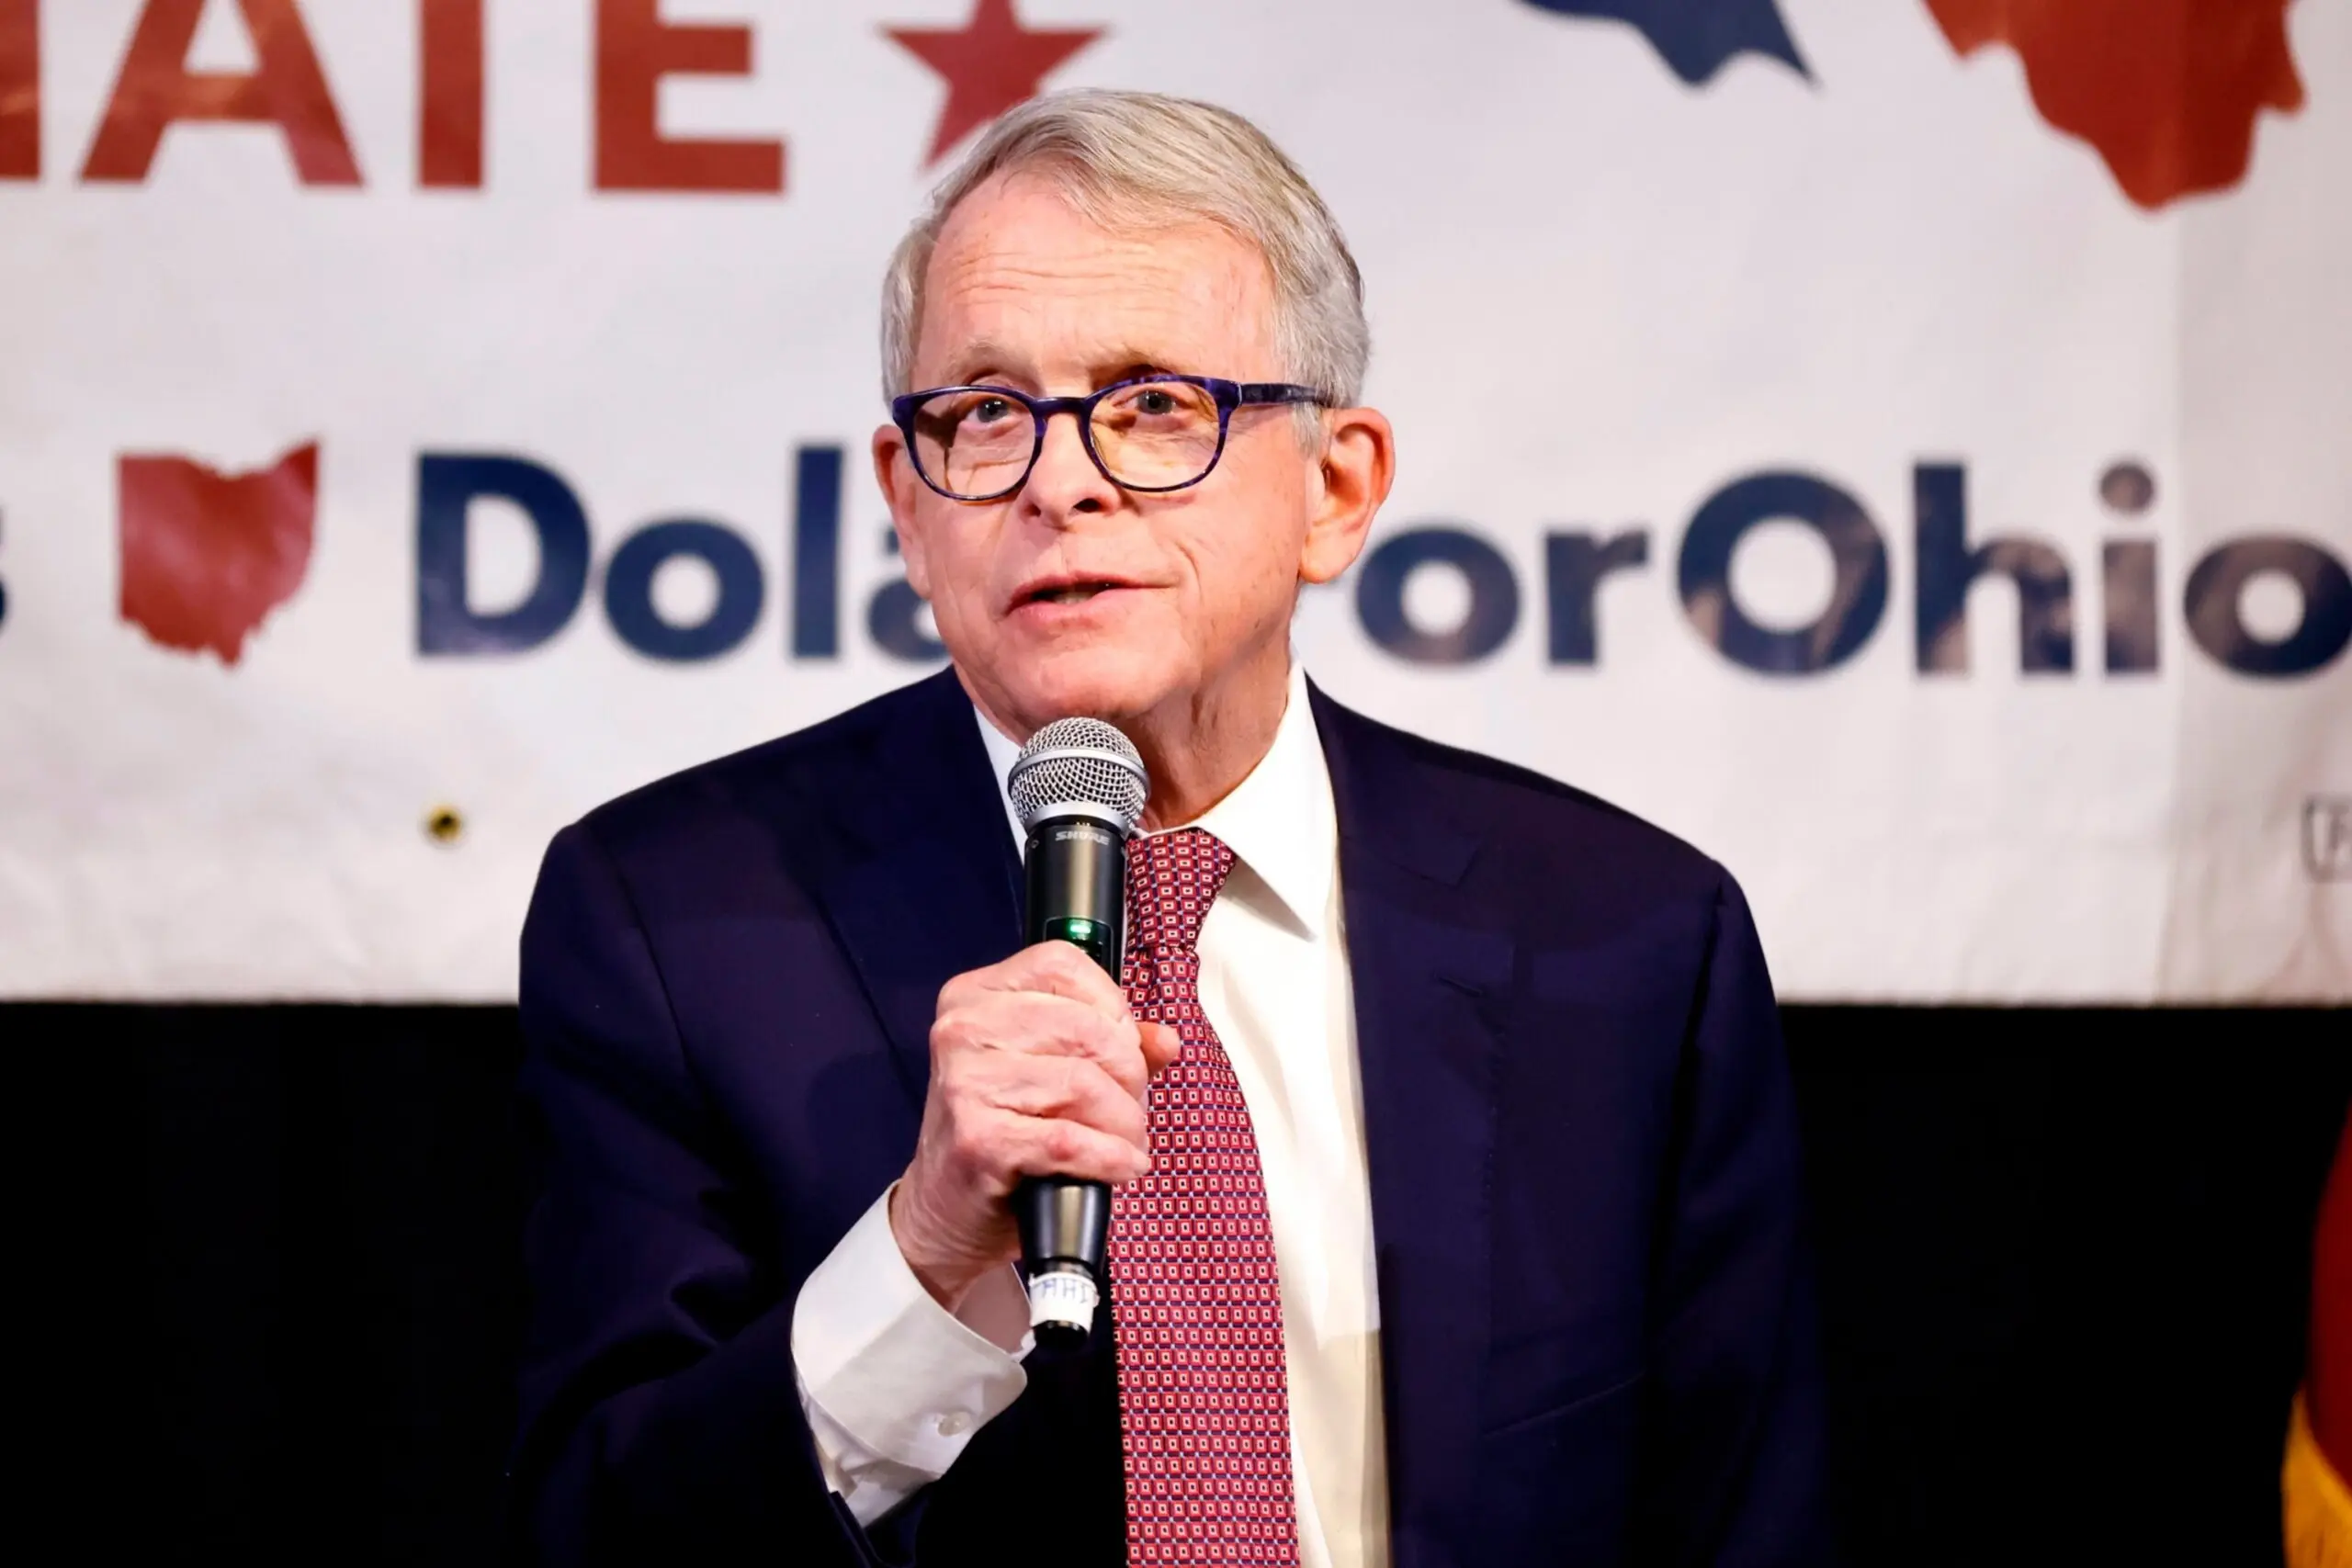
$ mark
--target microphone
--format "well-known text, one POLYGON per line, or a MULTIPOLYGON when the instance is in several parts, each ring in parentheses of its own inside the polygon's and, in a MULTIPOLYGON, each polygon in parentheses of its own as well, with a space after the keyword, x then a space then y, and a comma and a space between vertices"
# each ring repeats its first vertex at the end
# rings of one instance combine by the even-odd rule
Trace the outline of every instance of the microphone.
MULTIPOLYGON (((1148 775, 1136 749, 1115 728, 1101 720, 1070 716, 1049 723, 1032 737, 1009 773, 1007 792, 1026 831, 1023 946, 1056 939, 1079 945, 1117 982, 1124 956, 1126 843, 1141 817, 1148 788, 1148 775)), ((1075 1348, 1091 1335, 1105 1260, 1110 1194, 1104 1183, 1050 1176, 1024 1179, 1013 1196, 1034 1332, 1046 1343, 1075 1348)))

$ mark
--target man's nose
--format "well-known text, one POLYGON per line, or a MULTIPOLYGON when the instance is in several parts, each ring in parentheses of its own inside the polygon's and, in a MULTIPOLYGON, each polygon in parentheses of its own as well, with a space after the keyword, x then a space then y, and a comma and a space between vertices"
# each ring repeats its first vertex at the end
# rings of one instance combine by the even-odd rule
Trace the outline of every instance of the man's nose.
POLYGON ((1067 526, 1078 517, 1108 512, 1117 506, 1120 491, 1099 468, 1086 450, 1078 416, 1058 413, 1047 420, 1041 450, 1020 498, 1021 503, 1051 526, 1067 526))

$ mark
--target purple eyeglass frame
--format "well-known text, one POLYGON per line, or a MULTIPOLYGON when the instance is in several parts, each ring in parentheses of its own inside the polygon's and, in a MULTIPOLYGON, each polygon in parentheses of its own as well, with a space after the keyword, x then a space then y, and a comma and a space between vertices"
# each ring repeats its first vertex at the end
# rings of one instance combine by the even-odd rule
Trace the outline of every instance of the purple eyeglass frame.
POLYGON ((947 500, 978 504, 1000 500, 1018 492, 1025 484, 1042 453, 1048 420, 1065 412, 1077 416, 1083 449, 1105 479, 1122 489, 1139 493, 1168 493, 1197 486, 1214 471, 1228 441, 1231 414, 1241 406, 1323 405, 1330 400, 1316 389, 1288 383, 1241 383, 1223 378, 1175 374, 1157 374, 1118 381, 1088 395, 1040 398, 1001 385, 979 384, 935 388, 899 396, 890 401, 893 422, 906 441, 909 458, 925 485, 947 500), (1102 399, 1135 386, 1164 383, 1186 384, 1210 392, 1219 411, 1217 446, 1201 474, 1182 483, 1163 486, 1131 485, 1114 476, 1093 444, 1091 416, 1102 399), (1035 428, 1032 457, 1016 481, 998 491, 973 497, 954 492, 933 479, 923 468, 914 429, 914 418, 922 404, 933 398, 962 392, 989 392, 1026 407, 1032 414, 1035 428))

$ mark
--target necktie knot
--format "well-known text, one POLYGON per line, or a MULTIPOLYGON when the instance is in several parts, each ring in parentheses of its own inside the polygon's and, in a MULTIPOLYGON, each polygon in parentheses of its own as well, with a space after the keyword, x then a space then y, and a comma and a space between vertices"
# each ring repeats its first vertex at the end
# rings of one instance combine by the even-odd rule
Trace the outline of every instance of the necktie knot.
POLYGON ((1131 953, 1156 954, 1195 950, 1204 917, 1237 860, 1232 850, 1205 829, 1193 828, 1142 838, 1130 844, 1127 861, 1127 943, 1131 953))

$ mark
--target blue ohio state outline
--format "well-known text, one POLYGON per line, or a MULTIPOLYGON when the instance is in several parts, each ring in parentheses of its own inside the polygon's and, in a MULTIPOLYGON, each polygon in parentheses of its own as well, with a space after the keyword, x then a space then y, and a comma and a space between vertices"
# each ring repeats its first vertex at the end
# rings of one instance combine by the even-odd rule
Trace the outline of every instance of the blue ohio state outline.
POLYGON ((1775 0, 1522 0, 1523 4, 1563 17, 1623 22, 1639 29, 1679 78, 1691 86, 1703 85, 1740 53, 1755 53, 1785 63, 1808 81, 1812 78, 1775 0))

